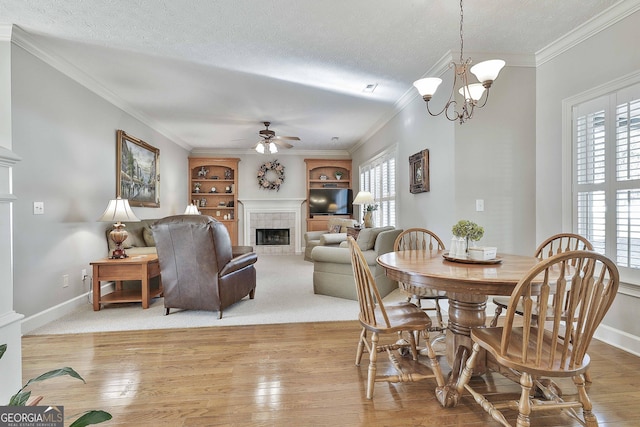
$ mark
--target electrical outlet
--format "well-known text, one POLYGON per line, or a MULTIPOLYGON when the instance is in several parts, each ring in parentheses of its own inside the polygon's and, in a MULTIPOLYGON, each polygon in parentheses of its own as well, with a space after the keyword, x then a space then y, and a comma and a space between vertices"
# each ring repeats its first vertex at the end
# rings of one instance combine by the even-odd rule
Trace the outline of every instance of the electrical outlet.
POLYGON ((33 214, 36 215, 43 215, 44 213, 44 202, 33 202, 33 214))
POLYGON ((81 281, 84 281, 86 279, 87 275, 87 271, 86 269, 82 269, 81 272, 81 281))
POLYGON ((70 275, 66 274, 62 276, 63 280, 63 288, 65 288, 69 286, 69 276, 70 275))

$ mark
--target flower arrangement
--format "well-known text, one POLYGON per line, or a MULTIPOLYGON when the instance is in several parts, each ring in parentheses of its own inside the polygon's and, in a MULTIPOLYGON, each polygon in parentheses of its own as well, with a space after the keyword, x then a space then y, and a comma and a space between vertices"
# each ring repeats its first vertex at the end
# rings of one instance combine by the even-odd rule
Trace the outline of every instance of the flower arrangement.
POLYGON ((483 237, 484 233, 484 229, 480 226, 473 222, 466 220, 460 220, 453 226, 452 231, 453 235, 457 237, 467 238, 469 240, 474 241, 478 241, 483 237))
POLYGON ((258 184, 261 189, 274 190, 279 191, 280 185, 284 182, 285 176, 284 171, 285 167, 276 160, 267 162, 261 165, 257 173, 258 184))
POLYGON ((378 209, 378 205, 376 204, 369 204, 365 206, 365 211, 370 212, 374 211, 378 209))

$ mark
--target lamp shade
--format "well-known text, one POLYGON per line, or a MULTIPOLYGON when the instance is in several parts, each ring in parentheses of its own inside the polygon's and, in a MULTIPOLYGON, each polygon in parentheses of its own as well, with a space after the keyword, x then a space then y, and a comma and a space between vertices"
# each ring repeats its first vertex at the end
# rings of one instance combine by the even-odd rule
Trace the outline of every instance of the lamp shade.
POLYGON ((505 61, 497 59, 495 60, 489 60, 481 62, 471 67, 470 70, 476 77, 478 80, 484 84, 486 82, 493 82, 497 77, 502 68, 505 66, 505 61))
POLYGON ((129 222, 138 222, 140 221, 133 212, 129 204, 128 199, 124 199, 117 197, 116 199, 110 200, 106 209, 97 221, 106 222, 120 222, 124 221, 129 222))
POLYGON ((469 100, 478 101, 482 96, 485 90, 485 88, 482 84, 478 83, 470 84, 468 86, 464 86, 459 89, 459 93, 464 96, 465 100, 469 100))
POLYGON ((431 98, 436 91, 438 87, 442 82, 442 79, 438 78, 424 78, 418 80, 413 83, 414 87, 417 89, 421 96, 426 97, 424 96, 431 98))
POLYGON ((275 143, 271 142, 272 143, 268 143, 269 148, 269 152, 272 154, 274 154, 278 152, 278 151, 277 147, 275 143))
POLYGON ((371 193, 366 191, 360 191, 356 196, 352 203, 354 205, 364 205, 373 204, 375 200, 374 199, 371 193))
POLYGON ((184 213, 186 215, 199 215, 200 213, 196 206, 193 204, 189 204, 186 209, 184 213))

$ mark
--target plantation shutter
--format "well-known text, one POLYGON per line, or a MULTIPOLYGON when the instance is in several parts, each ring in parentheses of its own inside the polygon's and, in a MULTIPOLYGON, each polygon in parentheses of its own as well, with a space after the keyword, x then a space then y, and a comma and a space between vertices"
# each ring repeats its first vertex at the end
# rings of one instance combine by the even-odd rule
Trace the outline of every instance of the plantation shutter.
POLYGON ((574 188, 577 232, 586 237, 593 243, 594 249, 614 259, 620 268, 636 269, 627 274, 639 278, 640 264, 640 84, 616 92, 573 107, 574 188))
POLYGON ((360 168, 360 191, 369 191, 373 196, 378 208, 373 214, 374 226, 379 227, 396 225, 396 150, 394 146, 393 148, 372 159, 364 164, 360 168))

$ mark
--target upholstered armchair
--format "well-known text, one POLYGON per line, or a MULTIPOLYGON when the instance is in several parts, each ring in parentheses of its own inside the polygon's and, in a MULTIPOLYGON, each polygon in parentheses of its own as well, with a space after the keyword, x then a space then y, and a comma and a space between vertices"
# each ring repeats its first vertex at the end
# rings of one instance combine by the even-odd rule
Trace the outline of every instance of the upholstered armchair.
MULTIPOLYGON (((356 286, 351 261, 351 254, 346 241, 338 247, 318 246, 314 248, 311 255, 314 265, 313 279, 314 293, 348 299, 357 300, 356 286)), ((392 227, 363 228, 358 235, 356 242, 361 250, 377 284, 381 296, 383 297, 398 288, 398 283, 388 278, 382 267, 378 265, 376 260, 379 255, 393 251, 394 241, 403 230, 392 227)))
POLYGON ((357 221, 353 219, 336 217, 328 219, 328 230, 312 231, 304 233, 305 247, 305 255, 304 259, 308 261, 312 261, 311 254, 312 250, 317 246, 332 246, 337 247, 343 242, 347 242, 347 227, 352 227, 356 225, 357 221))
POLYGON ((164 304, 168 315, 171 308, 218 311, 220 319, 224 309, 249 295, 250 299, 254 298, 256 282, 256 271, 254 265, 257 260, 256 252, 243 253, 234 258, 229 233, 225 226, 213 218, 205 215, 178 215, 161 219, 152 226, 153 235, 155 239, 164 291, 164 304))

